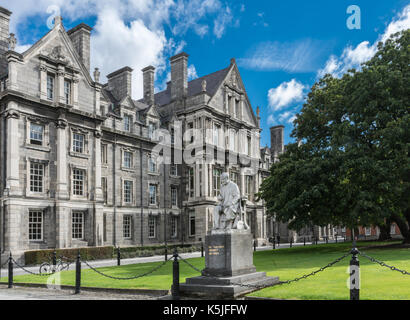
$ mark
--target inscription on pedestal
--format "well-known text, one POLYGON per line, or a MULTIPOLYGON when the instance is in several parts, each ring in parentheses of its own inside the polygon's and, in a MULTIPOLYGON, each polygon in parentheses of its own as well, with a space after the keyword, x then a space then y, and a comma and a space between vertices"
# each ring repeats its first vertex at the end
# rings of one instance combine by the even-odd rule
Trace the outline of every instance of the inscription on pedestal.
POLYGON ((224 253, 223 251, 225 247, 223 246, 210 246, 209 245, 208 250, 209 255, 220 255, 224 253))

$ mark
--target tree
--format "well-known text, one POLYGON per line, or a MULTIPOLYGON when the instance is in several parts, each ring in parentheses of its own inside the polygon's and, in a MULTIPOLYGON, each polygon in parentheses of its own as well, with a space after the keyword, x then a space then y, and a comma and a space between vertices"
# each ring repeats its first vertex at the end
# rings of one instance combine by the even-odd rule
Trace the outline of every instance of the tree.
POLYGON ((301 111, 297 116, 291 136, 302 142, 289 144, 277 163, 273 164, 270 175, 262 184, 259 196, 265 200, 269 214, 275 214, 280 221, 289 222, 289 228, 299 230, 308 223, 341 225, 353 228, 358 226, 383 225, 389 220, 396 222, 406 242, 410 242, 410 161, 409 157, 410 137, 410 118, 409 114, 410 102, 410 29, 392 36, 384 43, 379 43, 377 52, 371 60, 363 64, 360 71, 352 69, 340 79, 327 75, 314 84, 301 111))

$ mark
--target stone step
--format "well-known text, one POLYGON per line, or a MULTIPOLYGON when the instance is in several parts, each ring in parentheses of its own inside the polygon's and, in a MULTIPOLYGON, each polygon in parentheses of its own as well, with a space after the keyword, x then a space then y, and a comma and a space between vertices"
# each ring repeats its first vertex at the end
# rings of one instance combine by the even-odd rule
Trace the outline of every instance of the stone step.
POLYGON ((205 284, 222 285, 230 285, 233 283, 246 283, 251 281, 255 281, 266 278, 266 272, 255 272, 253 273, 229 277, 214 277, 202 276, 190 278, 187 278, 186 281, 187 284, 202 284, 207 285, 205 284))

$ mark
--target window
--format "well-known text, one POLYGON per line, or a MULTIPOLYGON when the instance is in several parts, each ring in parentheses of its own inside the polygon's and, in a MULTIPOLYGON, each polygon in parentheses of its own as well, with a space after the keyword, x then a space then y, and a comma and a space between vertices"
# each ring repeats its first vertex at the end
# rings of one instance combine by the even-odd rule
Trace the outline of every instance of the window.
POLYGON ((156 217, 151 215, 150 215, 148 219, 148 237, 151 238, 155 238, 156 236, 156 217))
POLYGON ((54 76, 50 75, 48 75, 47 78, 47 99, 49 100, 53 100, 54 98, 54 80, 55 80, 54 76))
POLYGON ((221 126, 217 124, 214 124, 213 137, 213 144, 217 146, 219 146, 219 133, 221 129, 221 126))
POLYGON ((134 182, 125 180, 124 183, 124 203, 132 203, 133 191, 133 183, 134 182))
POLYGON ((220 191, 220 186, 221 182, 220 178, 221 174, 221 169, 213 169, 213 196, 215 197, 219 195, 220 191))
POLYGON ((235 104, 234 111, 234 117, 238 118, 239 110, 239 100, 236 100, 235 98, 234 103, 235 104))
POLYGON ((194 168, 189 168, 189 197, 194 197, 195 183, 194 172, 194 168))
POLYGON ((173 206, 177 206, 177 188, 175 187, 171 187, 171 205, 173 206))
POLYGON ((171 144, 174 144, 175 142, 175 132, 174 128, 171 128, 171 144))
POLYGON ((171 216, 171 236, 172 238, 176 238, 177 236, 178 224, 178 220, 177 216, 171 216))
POLYGON ((72 239, 76 239, 80 240, 83 239, 84 233, 84 213, 80 212, 73 212, 72 217, 72 239))
POLYGON ((157 186, 153 184, 150 184, 149 187, 149 204, 152 205, 156 205, 157 203, 157 186))
POLYGON ((132 216, 128 215, 124 215, 123 218, 123 238, 126 239, 131 239, 131 232, 132 216))
POLYGON ((85 171, 81 169, 73 169, 73 195, 82 196, 84 195, 84 189, 85 175, 85 171))
POLYGON ((84 153, 84 145, 85 137, 83 134, 73 133, 73 152, 80 153, 84 153))
POLYGON ((231 171, 230 174, 230 180, 239 186, 238 179, 238 173, 234 171, 231 171))
POLYGON ((156 127, 155 123, 151 122, 149 122, 148 131, 148 135, 150 139, 153 139, 154 137, 154 132, 156 128, 156 127))
POLYGON ((101 144, 101 162, 102 164, 106 164, 108 163, 107 160, 108 160, 107 155, 107 145, 105 144, 101 144))
POLYGON ((30 191, 40 193, 44 192, 44 164, 39 163, 35 162, 30 162, 30 191))
POLYGON ((44 126, 37 124, 31 123, 30 126, 30 144, 38 145, 42 145, 43 144, 44 134, 44 126))
POLYGON ((396 225, 395 224, 391 224, 390 229, 390 233, 391 235, 395 235, 396 233, 396 225))
POLYGON ((192 211, 189 215, 189 236, 195 236, 196 232, 195 227, 196 227, 195 222, 195 213, 193 212, 192 211))
POLYGON ((64 83, 64 94, 65 104, 70 104, 71 102, 71 82, 67 80, 65 80, 64 83))
POLYGON ((154 160, 152 156, 149 156, 149 171, 151 172, 155 172, 153 173, 157 172, 157 165, 155 159, 154 160))
POLYGON ((248 136, 247 139, 247 150, 246 154, 250 156, 251 156, 251 155, 252 151, 251 153, 252 148, 251 141, 251 137, 248 136))
POLYGON ((107 195, 108 197, 107 190, 107 179, 106 177, 102 177, 101 180, 101 184, 103 196, 104 202, 106 205, 107 201, 107 195))
POLYGON ((41 211, 29 211, 29 240, 34 241, 41 241, 43 238, 43 212, 41 211))
POLYGON ((177 169, 177 165, 175 164, 171 164, 170 169, 170 175, 175 176, 179 175, 178 174, 177 169))
POLYGON ((188 124, 188 128, 190 131, 190 143, 193 143, 194 141, 194 132, 193 130, 194 126, 193 122, 192 122, 188 124))
POLYGON ((124 120, 124 130, 128 132, 132 131, 131 130, 132 117, 129 115, 124 115, 123 122, 124 120))
POLYGON ((370 236, 371 234, 371 227, 366 227, 365 230, 365 234, 366 236, 370 236))
POLYGON ((123 154, 123 164, 125 168, 131 168, 132 166, 132 153, 127 151, 124 151, 123 154))
POLYGON ((229 148, 231 151, 235 151, 236 150, 235 145, 235 139, 236 133, 235 131, 231 129, 229 132, 230 133, 229 136, 229 148))
POLYGON ((248 175, 246 176, 245 177, 245 194, 247 195, 248 199, 249 200, 253 200, 253 176, 248 175))

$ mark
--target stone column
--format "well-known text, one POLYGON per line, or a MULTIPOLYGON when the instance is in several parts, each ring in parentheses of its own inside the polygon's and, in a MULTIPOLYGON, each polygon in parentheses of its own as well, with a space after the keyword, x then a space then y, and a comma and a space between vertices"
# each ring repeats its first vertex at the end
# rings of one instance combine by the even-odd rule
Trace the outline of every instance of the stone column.
POLYGON ((99 127, 98 127, 94 134, 95 139, 94 140, 95 145, 94 150, 95 150, 94 154, 95 164, 95 182, 94 180, 95 190, 94 199, 97 201, 104 201, 103 196, 101 184, 101 140, 102 134, 99 127))
POLYGON ((65 75, 64 68, 62 65, 61 65, 58 66, 57 77, 57 93, 58 91, 57 100, 59 102, 65 104, 64 84, 65 75))
POLYGON ((199 198, 200 196, 200 174, 199 165, 196 159, 195 164, 195 191, 194 193, 196 198, 199 198))
POLYGON ((73 80, 72 88, 73 92, 73 105, 74 109, 78 109, 79 106, 78 97, 79 78, 77 77, 76 76, 73 80))
POLYGON ((56 126, 57 130, 57 178, 56 199, 69 199, 67 180, 67 146, 66 148, 67 139, 66 132, 67 122, 64 115, 61 115, 57 122, 56 126))
POLYGON ((209 176, 208 169, 208 165, 205 160, 203 163, 202 175, 203 173, 203 196, 208 197, 209 193, 208 188, 209 188, 208 179, 208 174, 209 176))
POLYGON ((41 64, 39 69, 40 71, 40 99, 45 100, 47 100, 47 69, 45 65, 43 64, 41 64))
POLYGON ((8 104, 8 110, 6 111, 7 131, 7 162, 6 183, 6 187, 9 196, 17 195, 18 196, 23 194, 20 187, 19 173, 20 154, 19 150, 20 146, 19 139, 19 121, 20 115, 18 111, 18 106, 16 102, 10 101, 8 104))

